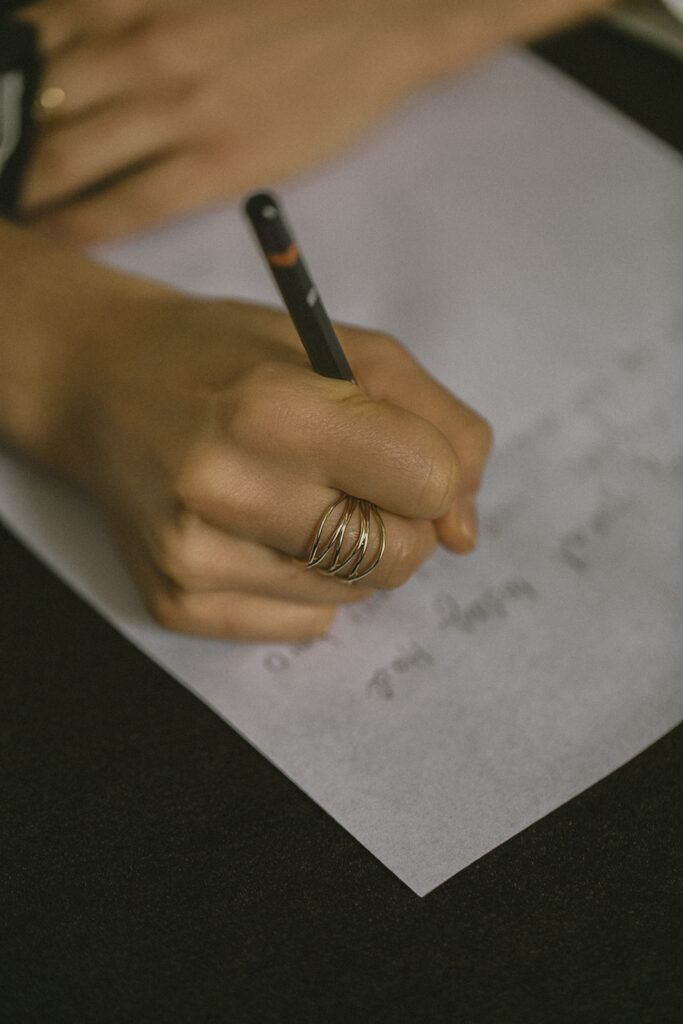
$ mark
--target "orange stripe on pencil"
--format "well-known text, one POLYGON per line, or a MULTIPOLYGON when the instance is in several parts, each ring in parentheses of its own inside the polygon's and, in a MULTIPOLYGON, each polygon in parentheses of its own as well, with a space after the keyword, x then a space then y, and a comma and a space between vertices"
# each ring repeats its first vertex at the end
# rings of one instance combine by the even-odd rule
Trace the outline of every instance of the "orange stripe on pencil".
POLYGON ((249 195, 243 207, 283 300, 315 372, 328 378, 353 382, 353 374, 296 242, 279 207, 278 199, 271 193, 260 192, 249 195))
POLYGON ((278 267, 291 267, 296 264, 300 257, 299 251, 296 243, 292 243, 284 252, 267 252, 267 259, 271 266, 278 267))

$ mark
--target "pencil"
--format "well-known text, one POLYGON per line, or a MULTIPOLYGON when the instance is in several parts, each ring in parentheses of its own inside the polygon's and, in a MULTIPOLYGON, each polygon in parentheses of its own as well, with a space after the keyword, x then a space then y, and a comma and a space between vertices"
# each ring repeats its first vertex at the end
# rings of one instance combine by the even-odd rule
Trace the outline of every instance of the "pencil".
POLYGON ((269 192, 260 192, 250 195, 244 204, 245 212, 251 223, 274 279, 315 372, 330 378, 355 382, 354 377, 338 338, 326 312, 317 289, 302 258, 300 250, 284 219, 278 200, 269 192))

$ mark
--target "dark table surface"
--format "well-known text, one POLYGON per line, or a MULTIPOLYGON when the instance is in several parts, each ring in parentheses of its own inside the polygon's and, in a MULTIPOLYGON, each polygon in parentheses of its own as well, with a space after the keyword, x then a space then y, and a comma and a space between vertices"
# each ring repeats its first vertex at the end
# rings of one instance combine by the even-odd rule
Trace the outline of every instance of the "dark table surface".
MULTIPOLYGON (((303 1022, 608 1022, 661 1024, 683 1020, 681 972, 681 728, 618 771, 479 861, 421 900, 214 714, 128 643, 0 528, 0 758, 0 838, 0 1019, 4 1022, 303 1022)), ((545 42, 535 49, 681 150, 683 146, 683 65, 596 23, 545 42)))

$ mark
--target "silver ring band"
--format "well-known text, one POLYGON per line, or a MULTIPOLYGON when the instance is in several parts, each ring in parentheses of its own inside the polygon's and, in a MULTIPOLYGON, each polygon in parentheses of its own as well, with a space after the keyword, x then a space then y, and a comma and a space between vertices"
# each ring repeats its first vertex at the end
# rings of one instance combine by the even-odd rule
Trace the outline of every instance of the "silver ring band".
POLYGON ((313 568, 326 575, 332 575, 347 583, 356 582, 367 577, 379 564, 386 548, 386 529, 380 512, 373 503, 344 493, 324 511, 318 522, 308 558, 303 564, 308 568, 313 568), (357 534, 352 544, 344 546, 348 531, 357 527, 357 534), (373 518, 377 527, 378 537, 370 552, 373 518), (331 530, 325 540, 326 526, 331 530), (333 514, 340 508, 337 518, 333 514))

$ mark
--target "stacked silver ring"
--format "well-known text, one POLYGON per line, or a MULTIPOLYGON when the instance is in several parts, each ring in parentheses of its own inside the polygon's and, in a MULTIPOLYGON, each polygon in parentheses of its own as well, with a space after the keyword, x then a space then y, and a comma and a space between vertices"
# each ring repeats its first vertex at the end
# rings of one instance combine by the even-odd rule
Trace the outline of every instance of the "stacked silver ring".
POLYGON ((373 503, 342 493, 340 497, 325 510, 318 523, 307 561, 303 563, 306 567, 315 569, 327 575, 334 575, 344 582, 351 583, 366 578, 379 564, 386 546, 386 531, 381 514, 373 503), (348 532, 357 528, 357 535, 350 547, 344 543, 348 532), (378 535, 372 544, 372 520, 377 525, 378 535), (339 509, 338 517, 334 520, 334 512, 339 509))

